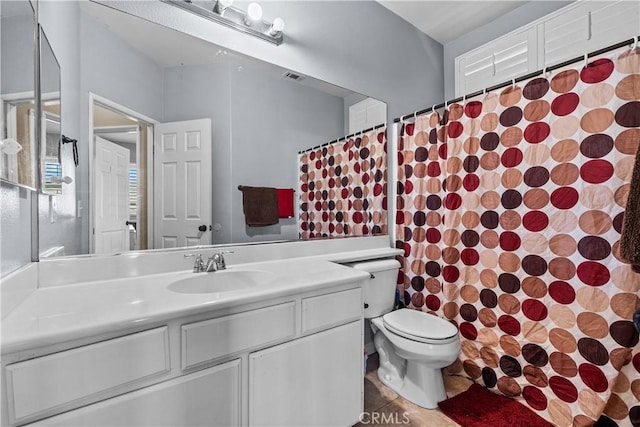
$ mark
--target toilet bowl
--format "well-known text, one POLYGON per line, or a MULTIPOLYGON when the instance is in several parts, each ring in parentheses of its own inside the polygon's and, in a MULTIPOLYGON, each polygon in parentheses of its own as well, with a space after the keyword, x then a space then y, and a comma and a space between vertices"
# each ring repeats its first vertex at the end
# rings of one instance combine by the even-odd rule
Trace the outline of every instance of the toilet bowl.
POLYGON ((441 369, 454 362, 460 353, 460 344, 457 327, 442 318, 416 310, 408 309, 393 310, 397 276, 400 265, 396 260, 379 260, 375 261, 350 264, 354 268, 369 272, 371 277, 363 289, 365 305, 365 318, 370 320, 375 348, 379 355, 380 362, 377 374, 381 382, 404 398, 422 407, 431 409, 437 407, 437 402, 447 399, 441 369))
POLYGON ((371 320, 374 331, 374 342, 380 361, 378 376, 381 382, 406 399, 422 407, 432 409, 437 407, 437 403, 447 398, 442 377, 441 369, 454 362, 459 355, 460 345, 457 328, 447 321, 433 315, 410 309, 401 309, 371 320))

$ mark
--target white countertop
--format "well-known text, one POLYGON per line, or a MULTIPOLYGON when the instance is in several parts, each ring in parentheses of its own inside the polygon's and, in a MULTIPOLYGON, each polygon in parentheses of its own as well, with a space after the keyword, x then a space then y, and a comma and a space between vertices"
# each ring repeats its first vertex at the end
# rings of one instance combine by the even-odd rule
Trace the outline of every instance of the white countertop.
POLYGON ((366 273, 324 260, 330 258, 346 262, 366 257, 373 258, 391 254, 387 251, 374 250, 375 253, 341 257, 334 254, 316 257, 301 258, 228 266, 228 270, 256 270, 265 272, 266 282, 250 288, 218 293, 185 294, 169 290, 167 286, 177 280, 204 274, 215 275, 216 273, 195 273, 184 271, 83 283, 38 289, 32 293, 2 321, 2 355, 43 346, 129 328, 180 317, 276 298, 359 281, 368 277, 366 273))

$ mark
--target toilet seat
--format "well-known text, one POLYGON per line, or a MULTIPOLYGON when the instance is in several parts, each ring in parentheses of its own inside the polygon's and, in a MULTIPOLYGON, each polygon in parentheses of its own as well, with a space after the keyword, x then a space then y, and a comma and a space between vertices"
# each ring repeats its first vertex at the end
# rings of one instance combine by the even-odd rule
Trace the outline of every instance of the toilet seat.
POLYGON ((454 325, 447 321, 438 317, 412 309, 400 309, 384 315, 382 318, 384 326, 391 332, 402 337, 418 342, 434 344, 443 344, 448 343, 457 339, 458 330, 454 325))

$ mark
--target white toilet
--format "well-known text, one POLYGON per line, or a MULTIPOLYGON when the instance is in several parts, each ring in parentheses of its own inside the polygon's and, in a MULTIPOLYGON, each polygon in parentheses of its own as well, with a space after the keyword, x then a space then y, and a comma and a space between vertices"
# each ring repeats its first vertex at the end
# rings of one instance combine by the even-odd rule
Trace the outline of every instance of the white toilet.
POLYGON ((371 273, 371 278, 364 287, 365 317, 371 321, 375 347, 379 355, 380 365, 377 372, 381 382, 404 398, 424 408, 436 408, 438 402, 447 399, 441 369, 455 361, 461 351, 457 328, 450 322, 430 314, 410 309, 403 309, 392 311, 394 304, 397 276, 400 265, 398 261, 386 259, 375 261, 350 264, 351 267, 371 273))

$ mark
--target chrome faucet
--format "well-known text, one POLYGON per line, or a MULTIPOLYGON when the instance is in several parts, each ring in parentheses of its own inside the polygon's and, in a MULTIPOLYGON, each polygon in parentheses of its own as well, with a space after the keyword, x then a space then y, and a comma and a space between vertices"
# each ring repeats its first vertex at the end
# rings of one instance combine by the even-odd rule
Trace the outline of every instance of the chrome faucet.
POLYGON ((184 257, 186 258, 191 257, 195 257, 194 265, 192 270, 194 273, 205 272, 213 272, 226 269, 226 263, 224 258, 224 254, 233 253, 233 251, 221 251, 216 253, 215 253, 210 257, 208 258, 206 264, 203 259, 201 254, 185 254, 184 257))

